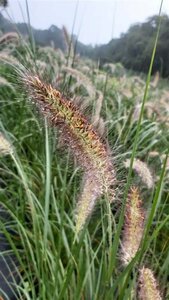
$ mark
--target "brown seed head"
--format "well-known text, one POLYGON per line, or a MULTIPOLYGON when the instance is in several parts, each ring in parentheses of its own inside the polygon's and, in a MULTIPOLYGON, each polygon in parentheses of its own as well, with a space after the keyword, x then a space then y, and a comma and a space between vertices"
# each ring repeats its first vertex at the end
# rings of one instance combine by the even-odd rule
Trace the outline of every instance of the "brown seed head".
MULTIPOLYGON (((82 227, 84 223, 84 219, 80 222, 78 219, 78 215, 81 220, 80 213, 80 209, 85 207, 86 213, 92 210, 86 206, 94 207, 90 204, 96 201, 91 199, 95 199, 102 194, 110 191, 115 182, 115 171, 106 147, 95 130, 85 117, 71 101, 62 96, 62 94, 57 90, 52 88, 52 86, 44 83, 36 76, 25 75, 23 81, 33 102, 37 105, 43 115, 47 116, 53 126, 58 126, 62 137, 65 142, 69 147, 83 169, 87 175, 88 179, 85 179, 84 187, 82 188, 83 192, 79 201, 77 219, 78 228, 82 227)), ((89 214, 85 213, 86 219, 89 214)))

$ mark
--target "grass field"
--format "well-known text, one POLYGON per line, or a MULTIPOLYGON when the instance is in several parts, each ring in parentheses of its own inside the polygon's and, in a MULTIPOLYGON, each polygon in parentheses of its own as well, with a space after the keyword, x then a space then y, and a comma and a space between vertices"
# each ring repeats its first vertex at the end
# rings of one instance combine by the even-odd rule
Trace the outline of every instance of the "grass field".
MULTIPOLYGON (((75 55, 73 47, 68 47, 66 54, 52 48, 33 48, 25 41, 12 35, 1 44, 0 63, 0 132, 0 200, 1 210, 9 216, 1 219, 0 226, 2 232, 9 244, 1 253, 1 257, 11 256, 14 263, 8 272, 13 280, 12 289, 18 299, 86 300, 113 299, 169 299, 169 287, 167 283, 169 276, 169 162, 167 157, 169 145, 169 94, 168 81, 160 78, 158 73, 151 78, 125 70, 121 64, 108 64, 99 69, 96 62, 75 55), (116 179, 111 187, 111 191, 101 192, 97 198, 93 196, 100 185, 95 184, 95 176, 101 155, 98 159, 97 166, 93 167, 92 163, 96 158, 95 153, 84 151, 81 147, 74 153, 77 145, 64 129, 51 121, 50 112, 38 103, 41 96, 40 92, 29 86, 28 77, 35 75, 58 90, 77 107, 96 133, 98 143, 106 148, 107 157, 112 163, 116 179), (89 176, 88 167, 90 171, 90 181, 94 182, 94 191, 90 187, 89 181, 85 179, 85 174, 89 176), (143 276, 147 269, 151 270, 155 279, 143 276), (77 222, 82 214, 84 219, 79 230, 77 230, 77 222), (95 205, 93 209, 89 208, 92 196, 95 205), (86 153, 91 157, 88 164, 86 153), (87 167, 82 164, 87 159, 87 167), (85 215, 85 205, 88 205, 85 215)), ((72 118, 69 125, 73 124, 72 118)), ((90 147, 91 137, 88 142, 90 147)), ((103 178, 107 174, 105 170, 103 178)))

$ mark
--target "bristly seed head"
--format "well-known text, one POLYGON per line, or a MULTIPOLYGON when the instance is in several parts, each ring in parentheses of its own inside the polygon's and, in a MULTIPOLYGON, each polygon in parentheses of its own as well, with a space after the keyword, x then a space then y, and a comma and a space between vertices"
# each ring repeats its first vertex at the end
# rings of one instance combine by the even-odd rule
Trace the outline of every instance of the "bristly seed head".
POLYGON ((157 283, 152 271, 148 268, 143 267, 140 271, 139 282, 140 286, 139 297, 140 300, 162 300, 162 298, 159 291, 157 287, 157 283))
MULTIPOLYGON (((101 141, 99 136, 91 125, 77 107, 71 101, 66 99, 58 90, 52 88, 52 86, 44 83, 36 76, 32 76, 25 74, 23 79, 22 79, 28 91, 30 97, 36 104, 43 115, 47 116, 52 125, 60 127, 61 134, 64 140, 72 151, 72 152, 87 175, 92 181, 92 183, 85 179, 84 189, 82 188, 83 192, 79 201, 77 219, 78 226, 78 231, 83 227, 85 220, 80 222, 78 219, 78 214, 81 221, 80 211, 85 205, 86 215, 85 213, 86 219, 91 211, 87 206, 91 206, 91 202, 95 201, 91 199, 96 198, 102 194, 110 191, 112 186, 115 184, 115 173, 114 168, 105 145, 101 141), (84 199, 84 202, 81 200, 84 199)), ((93 203, 92 207, 94 207, 93 203)))
MULTIPOLYGON (((138 159, 134 159, 133 166, 133 168, 140 177, 142 181, 147 187, 149 189, 153 188, 154 184, 154 182, 153 177, 146 163, 138 159)), ((131 167, 130 166, 130 159, 128 159, 124 162, 124 166, 127 168, 131 167)))
POLYGON ((140 199, 139 191, 136 187, 132 187, 134 188, 131 188, 130 193, 127 200, 126 207, 125 216, 124 229, 122 241, 121 260, 123 261, 124 265, 126 265, 133 259, 136 254, 139 248, 141 240, 143 235, 144 227, 145 213, 142 207, 142 202, 140 199))
POLYGON ((0 155, 5 155, 14 153, 13 152, 13 150, 11 144, 9 142, 1 132, 0 133, 0 155))

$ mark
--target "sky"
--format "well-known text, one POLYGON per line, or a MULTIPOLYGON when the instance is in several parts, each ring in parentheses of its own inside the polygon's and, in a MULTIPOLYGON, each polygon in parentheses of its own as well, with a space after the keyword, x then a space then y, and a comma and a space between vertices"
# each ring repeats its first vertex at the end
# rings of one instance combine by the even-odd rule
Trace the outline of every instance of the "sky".
MULTIPOLYGON (((123 33, 127 31, 130 26, 135 23, 144 22, 149 17, 155 14, 158 14, 160 8, 161 0, 27 0, 28 2, 31 25, 35 28, 40 29, 47 29, 53 24, 61 28, 64 24, 70 33, 73 31, 78 37, 80 41, 86 44, 93 44, 91 45, 108 43, 113 38, 117 38, 123 33)), ((3 11, 4 16, 9 17, 16 22, 24 22, 28 20, 26 9, 26 0, 8 0, 9 4, 7 11, 3 11)), ((169 0, 163 0, 162 12, 169 14, 169 0)))

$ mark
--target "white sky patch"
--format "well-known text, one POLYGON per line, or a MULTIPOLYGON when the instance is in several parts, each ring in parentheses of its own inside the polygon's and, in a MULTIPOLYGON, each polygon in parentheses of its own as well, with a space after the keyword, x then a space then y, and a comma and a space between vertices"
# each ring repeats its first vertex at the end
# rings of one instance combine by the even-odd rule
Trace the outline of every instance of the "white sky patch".
MULTIPOLYGON (((70 33, 74 24, 73 32, 78 36, 80 41, 86 44, 101 44, 109 42, 112 37, 119 37, 121 33, 126 32, 130 26, 132 24, 145 21, 149 17, 153 15, 158 14, 160 6, 161 0, 81 0, 77 1, 73 0, 28 0, 29 11, 31 24, 34 28, 41 29, 47 29, 53 24, 61 28, 64 24, 70 33)), ((27 22, 26 1, 24 0, 9 0, 9 5, 7 12, 13 21, 18 22, 27 22)), ((163 13, 169 14, 169 0, 164 0, 162 9, 163 13)), ((7 16, 5 11, 3 16, 7 16)))

